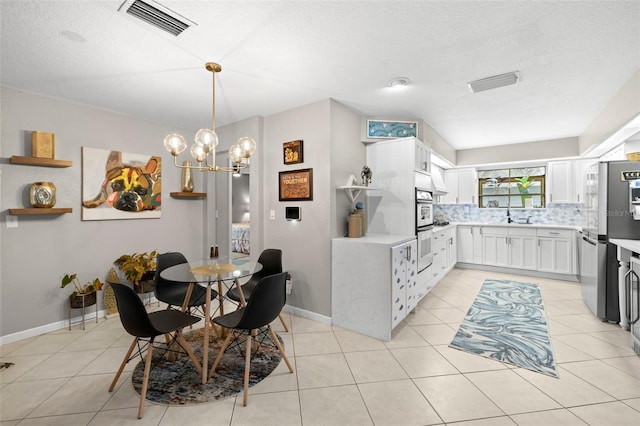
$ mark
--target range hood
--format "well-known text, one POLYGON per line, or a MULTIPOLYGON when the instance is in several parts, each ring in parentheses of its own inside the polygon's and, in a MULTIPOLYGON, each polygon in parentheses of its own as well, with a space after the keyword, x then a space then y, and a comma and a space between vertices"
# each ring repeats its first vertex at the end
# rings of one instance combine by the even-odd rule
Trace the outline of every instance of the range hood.
POLYGON ((440 169, 435 167, 432 167, 431 175, 432 179, 434 194, 439 195, 446 194, 449 192, 445 185, 440 169))

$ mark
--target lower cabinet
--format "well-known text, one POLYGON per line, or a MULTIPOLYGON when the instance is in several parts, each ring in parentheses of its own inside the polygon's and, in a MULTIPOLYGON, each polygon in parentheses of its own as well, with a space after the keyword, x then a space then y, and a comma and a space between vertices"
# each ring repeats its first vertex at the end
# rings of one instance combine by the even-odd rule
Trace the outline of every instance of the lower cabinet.
POLYGON ((568 275, 575 275, 577 271, 577 254, 576 231, 571 229, 543 228, 524 226, 492 226, 458 225, 458 257, 457 261, 461 263, 483 265, 568 275))
POLYGON ((332 240, 332 321, 334 325, 379 339, 390 340, 392 331, 419 302, 417 282, 417 243, 415 237, 369 234, 361 238, 337 238, 332 240))
POLYGON ((576 264, 574 246, 576 245, 575 238, 575 231, 567 230, 538 229, 537 239, 538 245, 537 249, 538 253, 538 258, 537 269, 540 271, 564 274, 576 274, 576 264))
POLYGON ((430 278, 432 287, 446 275, 454 266, 457 261, 457 239, 455 226, 448 226, 441 229, 436 228, 433 233, 432 249, 433 253, 433 263, 430 268, 431 274, 430 278))

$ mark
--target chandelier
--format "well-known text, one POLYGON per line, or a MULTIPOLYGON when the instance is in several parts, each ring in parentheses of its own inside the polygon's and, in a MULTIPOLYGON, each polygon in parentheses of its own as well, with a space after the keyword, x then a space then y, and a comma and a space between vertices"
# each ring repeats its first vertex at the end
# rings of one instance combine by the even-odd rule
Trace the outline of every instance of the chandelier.
POLYGON ((183 136, 175 133, 169 134, 164 138, 164 147, 174 156, 174 164, 177 168, 205 171, 220 171, 233 172, 237 173, 242 169, 248 167, 250 157, 256 150, 256 141, 250 137, 241 137, 229 150, 229 155, 233 165, 229 167, 220 166, 216 165, 215 157, 216 155, 215 149, 218 144, 218 137, 215 131, 215 74, 223 69, 219 64, 211 62, 207 62, 205 68, 212 73, 212 129, 199 129, 195 136, 195 143, 190 147, 190 152, 197 165, 191 165, 190 162, 185 162, 182 166, 178 164, 177 157, 186 149, 187 145, 183 136))

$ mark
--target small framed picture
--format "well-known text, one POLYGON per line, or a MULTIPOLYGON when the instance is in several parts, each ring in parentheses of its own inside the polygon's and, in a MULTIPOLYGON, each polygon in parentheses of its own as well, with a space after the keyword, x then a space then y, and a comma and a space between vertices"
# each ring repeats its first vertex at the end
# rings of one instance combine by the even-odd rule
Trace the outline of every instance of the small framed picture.
POLYGON ((284 164, 295 164, 303 162, 303 140, 296 140, 292 141, 283 143, 283 158, 284 164))
POLYGON ((312 175, 313 169, 301 169, 299 170, 287 171, 279 172, 279 201, 313 201, 313 179, 312 175))

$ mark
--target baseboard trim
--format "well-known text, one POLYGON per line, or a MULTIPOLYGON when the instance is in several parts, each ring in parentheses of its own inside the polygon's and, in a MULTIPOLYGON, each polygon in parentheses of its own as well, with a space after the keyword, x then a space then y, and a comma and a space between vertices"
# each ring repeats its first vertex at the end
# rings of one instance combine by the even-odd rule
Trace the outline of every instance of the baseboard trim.
POLYGON ((315 321, 320 323, 328 325, 332 325, 332 321, 331 317, 328 317, 320 314, 295 307, 289 305, 285 305, 284 310, 285 311, 301 317, 315 321))
POLYGON ((493 272, 500 272, 510 274, 553 279, 568 281, 579 282, 579 279, 577 275, 565 274, 560 274, 529 270, 513 268, 496 267, 496 266, 478 264, 464 263, 458 262, 455 266, 456 268, 465 269, 472 269, 493 272))

